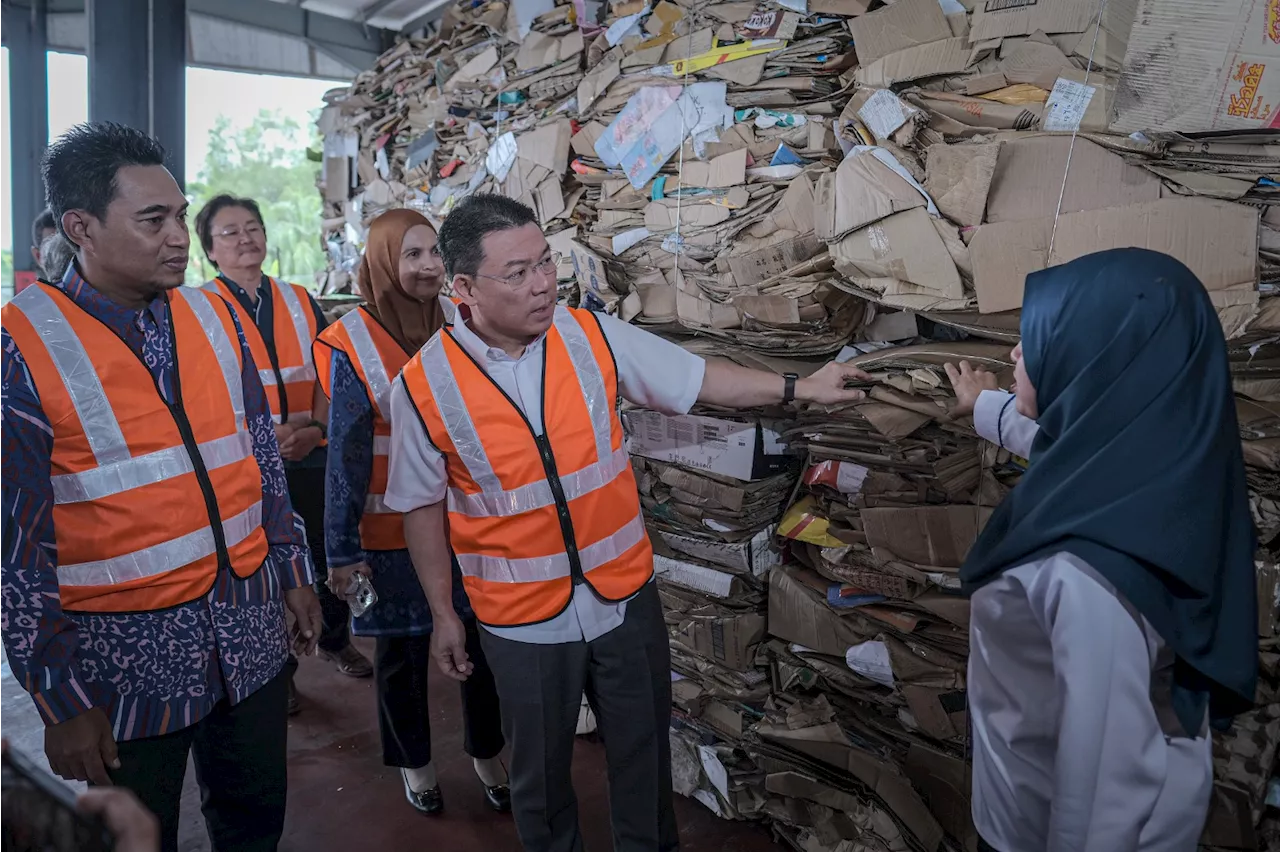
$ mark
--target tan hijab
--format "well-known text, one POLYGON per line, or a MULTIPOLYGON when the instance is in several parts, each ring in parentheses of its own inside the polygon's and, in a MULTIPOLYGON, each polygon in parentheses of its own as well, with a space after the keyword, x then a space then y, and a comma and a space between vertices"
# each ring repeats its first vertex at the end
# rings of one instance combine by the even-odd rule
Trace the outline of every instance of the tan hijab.
POLYGON ((423 302, 405 293, 399 279, 399 257, 406 232, 418 225, 425 225, 435 230, 428 219, 419 212, 408 209, 393 209, 375 218, 370 226, 366 248, 358 271, 357 286, 359 293, 366 301, 366 307, 410 356, 417 352, 444 323, 444 314, 436 297, 423 302))

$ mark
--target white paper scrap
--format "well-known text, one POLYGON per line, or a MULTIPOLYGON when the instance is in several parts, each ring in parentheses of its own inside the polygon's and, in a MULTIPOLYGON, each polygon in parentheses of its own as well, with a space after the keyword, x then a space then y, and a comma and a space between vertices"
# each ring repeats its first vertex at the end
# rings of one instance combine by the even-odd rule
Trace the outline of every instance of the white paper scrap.
POLYGON ((612 239, 612 251, 615 256, 620 255, 632 247, 643 241, 649 237, 652 233, 646 228, 642 227, 629 230, 616 235, 612 239))
POLYGON ((713 748, 706 745, 700 745, 698 749, 702 766, 707 778, 725 800, 729 800, 729 795, 727 771, 713 748))
POLYGON ((869 472, 868 468, 854 463, 846 462, 838 462, 836 482, 838 491, 843 494, 854 495, 860 493, 869 472))
POLYGON ((886 139, 906 123, 907 117, 901 102, 895 94, 888 90, 882 89, 876 91, 856 113, 878 139, 886 139))
POLYGON ((606 31, 606 38, 610 46, 615 46, 623 40, 633 30, 637 30, 643 17, 649 13, 650 9, 647 5, 641 12, 622 18, 614 22, 606 31))
POLYGON ((850 647, 846 652, 846 663, 851 670, 879 684, 892 688, 895 683, 887 645, 880 641, 869 641, 850 647))
POLYGON ((517 154, 517 143, 513 132, 507 132, 498 138, 491 147, 486 158, 486 167, 499 183, 504 181, 516 160, 517 154))
POLYGON ((1097 87, 1062 78, 1058 78, 1046 104, 1042 126, 1043 130, 1057 132, 1072 132, 1078 130, 1097 87))

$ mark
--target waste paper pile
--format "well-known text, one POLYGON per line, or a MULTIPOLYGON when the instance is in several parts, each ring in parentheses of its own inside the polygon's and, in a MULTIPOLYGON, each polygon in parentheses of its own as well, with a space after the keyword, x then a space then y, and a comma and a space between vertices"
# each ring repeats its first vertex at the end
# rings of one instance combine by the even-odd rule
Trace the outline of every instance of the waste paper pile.
POLYGON ((1255 850, 1279 835, 1275 759, 1280 737, 1280 569, 1280 136, 1274 108, 1280 89, 1264 71, 1280 54, 1268 0, 1058 0, 1036 3, 965 0, 626 0, 468 0, 451 5, 430 37, 403 40, 349 86, 329 92, 321 118, 328 293, 349 292, 370 219, 389 207, 413 206, 438 221, 467 195, 492 191, 525 201, 537 214, 558 259, 562 303, 613 313, 703 355, 805 377, 833 357, 856 363, 874 376, 867 401, 843 407, 800 405, 738 413, 701 408, 682 418, 634 408, 623 413, 673 644, 675 786, 726 818, 766 820, 792 848, 813 852, 974 848, 968 801, 966 676, 968 611, 956 573, 983 523, 1029 464, 979 439, 968 419, 955 419, 943 363, 965 359, 1008 380, 1025 275, 1108 247, 1141 246, 1174 255, 1207 287, 1231 346, 1254 520, 1259 532, 1260 707, 1215 742, 1216 784, 1206 846, 1255 850))

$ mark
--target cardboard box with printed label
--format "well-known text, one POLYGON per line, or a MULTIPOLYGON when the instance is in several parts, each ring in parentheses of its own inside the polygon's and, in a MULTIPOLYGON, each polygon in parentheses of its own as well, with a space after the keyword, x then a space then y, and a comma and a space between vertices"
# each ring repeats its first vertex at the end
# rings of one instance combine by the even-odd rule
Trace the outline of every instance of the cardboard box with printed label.
POLYGON ((645 409, 623 411, 622 418, 628 435, 627 446, 630 453, 661 461, 670 462, 748 481, 777 473, 793 461, 776 430, 759 422, 744 422, 697 415, 672 416, 645 409))
POLYGON ((1166 132, 1191 133, 1280 127, 1280 0, 1141 0, 1129 39, 1112 122, 1113 132, 1166 132))

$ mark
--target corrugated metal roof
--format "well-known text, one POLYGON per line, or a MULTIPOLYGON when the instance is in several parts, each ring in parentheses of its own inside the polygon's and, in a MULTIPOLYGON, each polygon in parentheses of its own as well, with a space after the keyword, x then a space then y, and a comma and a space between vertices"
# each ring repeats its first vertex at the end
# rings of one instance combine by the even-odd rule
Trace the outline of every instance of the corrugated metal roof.
POLYGON ((430 10, 443 4, 437 0, 302 0, 301 4, 292 0, 276 0, 317 12, 355 21, 362 21, 374 26, 400 31, 430 10))

